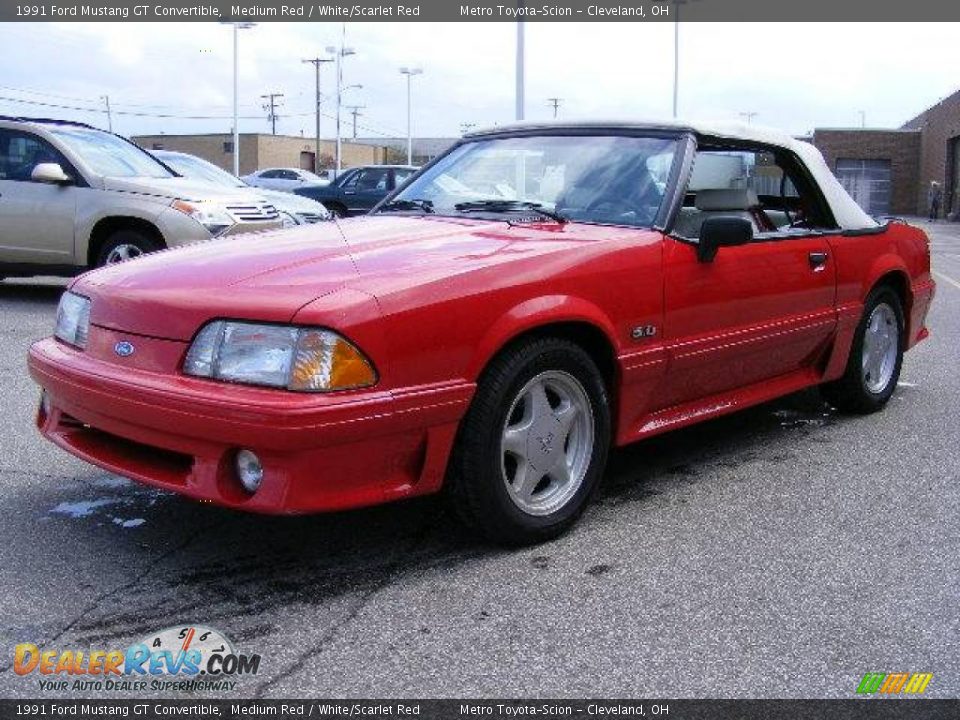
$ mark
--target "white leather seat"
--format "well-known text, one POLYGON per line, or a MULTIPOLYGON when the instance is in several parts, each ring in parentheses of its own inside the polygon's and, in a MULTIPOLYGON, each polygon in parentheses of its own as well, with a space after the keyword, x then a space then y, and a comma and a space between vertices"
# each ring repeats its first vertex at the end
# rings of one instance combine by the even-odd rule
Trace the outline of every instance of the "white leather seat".
POLYGON ((752 189, 704 189, 695 192, 695 207, 682 207, 674 224, 674 233, 687 238, 699 238, 702 223, 709 217, 741 217, 748 220, 753 224, 755 232, 759 230, 753 212, 760 204, 757 194, 752 189))

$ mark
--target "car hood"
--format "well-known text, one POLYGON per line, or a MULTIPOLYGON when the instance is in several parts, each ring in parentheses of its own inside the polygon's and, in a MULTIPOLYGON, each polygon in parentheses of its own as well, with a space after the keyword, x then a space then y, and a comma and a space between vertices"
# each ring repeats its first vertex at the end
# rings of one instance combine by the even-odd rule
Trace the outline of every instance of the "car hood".
POLYGON ((105 328, 162 338, 188 341, 203 323, 213 318, 239 318, 272 322, 290 322, 301 308, 320 297, 348 287, 375 297, 410 297, 410 289, 455 281, 456 275, 481 270, 501 273, 503 264, 526 259, 523 272, 539 275, 549 268, 541 257, 587 239, 571 225, 512 226, 502 222, 452 219, 387 216, 366 216, 350 220, 219 239, 150 255, 85 274, 78 279, 72 291, 92 298, 91 323, 105 328))
POLYGON ((257 195, 264 198, 282 212, 295 213, 310 213, 328 216, 329 214, 325 207, 320 203, 305 197, 292 193, 259 188, 249 188, 257 195))
MULTIPOLYGON (((181 177, 158 178, 140 177, 104 177, 104 189, 116 191, 134 193, 172 200, 177 199, 199 202, 204 201, 211 201, 223 203, 234 202, 249 202, 251 195, 245 188, 227 188, 181 177)), ((258 197, 263 195, 254 191, 258 197)))

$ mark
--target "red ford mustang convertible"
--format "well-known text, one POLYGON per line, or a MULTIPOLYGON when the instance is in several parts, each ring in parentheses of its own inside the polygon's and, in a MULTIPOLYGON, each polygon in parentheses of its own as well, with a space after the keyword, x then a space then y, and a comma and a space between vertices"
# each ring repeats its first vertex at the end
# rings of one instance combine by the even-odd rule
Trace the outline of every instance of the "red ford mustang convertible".
POLYGON ((271 513, 302 513, 360 506, 443 491, 464 521, 498 542, 535 542, 558 534, 576 519, 601 480, 608 449, 817 385, 840 410, 865 413, 882 409, 896 388, 904 351, 926 337, 925 318, 934 293, 927 237, 901 221, 877 223, 850 200, 813 146, 758 129, 635 124, 524 125, 469 135, 364 217, 162 252, 81 276, 62 297, 54 337, 34 344, 29 370, 43 389, 37 425, 48 439, 79 457, 138 481, 234 508, 271 513))

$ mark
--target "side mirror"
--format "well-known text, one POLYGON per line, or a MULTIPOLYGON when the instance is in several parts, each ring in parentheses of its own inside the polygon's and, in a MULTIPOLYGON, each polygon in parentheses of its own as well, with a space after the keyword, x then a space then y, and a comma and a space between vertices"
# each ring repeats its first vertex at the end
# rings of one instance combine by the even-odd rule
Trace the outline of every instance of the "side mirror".
POLYGON ((745 218, 732 216, 727 217, 719 216, 706 219, 701 226, 699 240, 697 248, 697 258, 699 262, 704 263, 713 261, 720 247, 745 245, 753 241, 753 224, 745 218))
POLYGON ((69 184, 73 182, 73 179, 65 173, 61 166, 57 163, 40 163, 34 167, 31 173, 31 181, 53 184, 69 184))

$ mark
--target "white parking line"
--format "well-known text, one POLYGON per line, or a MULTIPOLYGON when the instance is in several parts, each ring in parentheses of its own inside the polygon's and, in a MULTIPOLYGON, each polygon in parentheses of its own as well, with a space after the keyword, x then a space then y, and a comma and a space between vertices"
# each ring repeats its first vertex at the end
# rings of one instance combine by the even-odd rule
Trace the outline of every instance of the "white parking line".
POLYGON ((940 272, 936 271, 932 271, 933 275, 960 290, 960 281, 954 279, 940 272))

